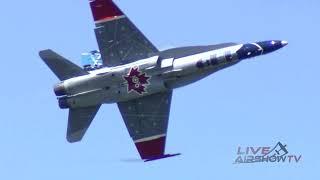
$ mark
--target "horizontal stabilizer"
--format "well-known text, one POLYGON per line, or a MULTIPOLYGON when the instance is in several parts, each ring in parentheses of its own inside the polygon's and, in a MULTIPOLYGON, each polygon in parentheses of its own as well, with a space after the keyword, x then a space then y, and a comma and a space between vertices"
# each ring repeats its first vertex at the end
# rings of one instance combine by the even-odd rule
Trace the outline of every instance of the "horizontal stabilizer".
POLYGON ((67 140, 71 143, 77 142, 81 140, 85 134, 95 116, 99 109, 101 105, 96 106, 83 108, 71 109, 69 111, 68 125, 67 134, 67 140))
POLYGON ((69 79, 75 77, 89 74, 88 72, 84 70, 80 67, 51 50, 42 50, 44 51, 40 51, 39 54, 40 56, 47 65, 61 81, 69 79))

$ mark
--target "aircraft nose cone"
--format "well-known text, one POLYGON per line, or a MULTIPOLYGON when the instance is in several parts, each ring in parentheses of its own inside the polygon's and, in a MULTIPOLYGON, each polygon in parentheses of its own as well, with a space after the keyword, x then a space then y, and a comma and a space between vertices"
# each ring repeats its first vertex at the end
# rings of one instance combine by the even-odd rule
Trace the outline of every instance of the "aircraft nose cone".
POLYGON ((288 43, 288 42, 283 40, 282 42, 281 40, 281 43, 283 47, 289 44, 288 43))
POLYGON ((273 40, 271 41, 267 41, 257 42, 257 44, 259 44, 263 50, 263 54, 266 54, 277 50, 287 45, 289 43, 286 41, 273 40))

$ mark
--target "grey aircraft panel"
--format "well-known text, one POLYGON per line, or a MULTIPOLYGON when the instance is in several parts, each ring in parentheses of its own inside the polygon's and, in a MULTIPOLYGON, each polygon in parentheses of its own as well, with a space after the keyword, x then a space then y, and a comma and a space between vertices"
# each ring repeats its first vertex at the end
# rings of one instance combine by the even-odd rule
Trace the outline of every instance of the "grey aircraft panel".
POLYGON ((126 64, 132 62, 149 57, 153 53, 158 52, 157 48, 150 42, 132 22, 126 17, 121 18, 117 19, 98 24, 95 30, 96 37, 98 42, 99 48, 102 55, 103 62, 105 66, 114 66, 126 64))
POLYGON ((75 77, 89 74, 88 72, 84 70, 80 67, 51 50, 42 50, 44 51, 40 51, 39 54, 42 59, 54 73, 61 81, 69 79, 75 77))
POLYGON ((101 105, 96 106, 83 108, 71 109, 69 111, 68 125, 67 134, 67 140, 72 143, 80 141, 83 137, 90 125, 95 116, 99 109, 101 105))
POLYGON ((182 47, 165 50, 154 54, 155 55, 159 55, 161 59, 175 58, 175 59, 188 56, 205 52, 228 47, 235 45, 238 45, 235 43, 224 43, 222 44, 213 45, 205 46, 196 46, 182 47))
POLYGON ((118 103, 118 106, 123 118, 130 135, 133 140, 137 140, 153 136, 162 134, 166 134, 167 130, 171 103, 172 91, 160 93, 144 97, 126 102, 122 102, 118 103))

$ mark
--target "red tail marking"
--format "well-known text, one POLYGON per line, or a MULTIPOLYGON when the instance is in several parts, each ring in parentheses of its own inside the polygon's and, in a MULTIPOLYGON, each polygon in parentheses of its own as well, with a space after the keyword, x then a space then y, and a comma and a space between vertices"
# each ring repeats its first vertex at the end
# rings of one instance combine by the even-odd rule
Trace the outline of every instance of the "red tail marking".
POLYGON ((118 16, 120 16, 124 15, 122 12, 112 0, 94 0, 90 2, 90 5, 92 10, 93 16, 95 21, 100 21, 106 19, 112 19, 118 16))

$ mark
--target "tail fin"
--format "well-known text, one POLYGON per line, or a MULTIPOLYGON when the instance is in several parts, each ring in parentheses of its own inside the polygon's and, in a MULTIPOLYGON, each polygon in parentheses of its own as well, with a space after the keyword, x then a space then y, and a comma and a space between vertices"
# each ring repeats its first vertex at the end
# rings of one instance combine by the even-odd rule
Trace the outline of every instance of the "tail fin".
POLYGON ((59 55, 53 51, 49 49, 50 50, 44 50, 39 52, 39 54, 42 59, 47 65, 61 81, 69 79, 75 77, 89 74, 88 72, 84 70, 80 67, 70 61, 59 55))
POLYGON ((97 105, 97 106, 82 108, 74 109, 70 109, 69 112, 68 124, 67 135, 67 140, 71 143, 77 142, 81 140, 85 134, 91 123, 98 111, 101 105, 97 105))

